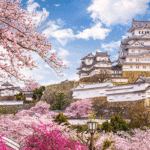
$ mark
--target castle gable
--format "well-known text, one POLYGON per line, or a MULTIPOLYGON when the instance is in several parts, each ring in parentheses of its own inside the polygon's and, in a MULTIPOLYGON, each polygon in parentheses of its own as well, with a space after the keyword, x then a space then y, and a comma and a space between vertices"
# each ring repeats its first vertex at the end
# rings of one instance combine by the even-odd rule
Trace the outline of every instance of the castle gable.
POLYGON ((144 47, 144 45, 140 43, 137 41, 133 43, 129 46, 132 47, 144 47))
POLYGON ((142 36, 140 37, 143 38, 150 38, 150 34, 148 33, 142 36))

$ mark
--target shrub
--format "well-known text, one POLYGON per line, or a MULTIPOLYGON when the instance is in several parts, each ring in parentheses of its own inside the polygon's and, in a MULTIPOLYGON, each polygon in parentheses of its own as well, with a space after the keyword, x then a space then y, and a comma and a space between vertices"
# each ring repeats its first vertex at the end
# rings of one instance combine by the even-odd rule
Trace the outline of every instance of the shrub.
POLYGON ((88 133, 89 132, 87 126, 88 125, 83 125, 77 124, 79 125, 71 125, 72 130, 73 129, 77 129, 77 133, 80 133, 86 131, 88 133))
POLYGON ((111 132, 111 131, 115 133, 118 131, 116 130, 121 130, 126 131, 130 130, 128 129, 128 125, 125 120, 123 120, 121 116, 119 114, 115 114, 115 116, 113 116, 112 115, 111 120, 109 124, 107 119, 102 125, 102 130, 105 130, 105 132, 111 132))
POLYGON ((69 125, 69 123, 67 119, 67 116, 63 115, 63 113, 60 113, 56 116, 55 121, 56 122, 58 122, 60 126, 61 123, 66 123, 63 125, 69 125))
POLYGON ((103 142, 103 149, 101 150, 105 150, 110 147, 113 142, 114 141, 111 141, 107 139, 103 142))
POLYGON ((110 122, 109 124, 107 119, 105 122, 103 122, 101 130, 105 130, 105 132, 109 132, 113 131, 113 128, 110 124, 110 122))
POLYGON ((16 99, 18 100, 22 100, 25 101, 26 100, 26 96, 24 96, 23 92, 20 91, 20 93, 16 95, 16 99))

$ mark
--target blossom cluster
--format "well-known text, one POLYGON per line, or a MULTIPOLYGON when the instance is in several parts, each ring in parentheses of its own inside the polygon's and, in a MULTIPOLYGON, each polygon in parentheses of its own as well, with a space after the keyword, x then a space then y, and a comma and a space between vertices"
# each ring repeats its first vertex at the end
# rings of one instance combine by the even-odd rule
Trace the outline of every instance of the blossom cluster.
POLYGON ((90 110, 94 109, 92 107, 92 103, 90 99, 83 99, 78 101, 77 102, 71 103, 70 107, 67 107, 65 111, 66 113, 64 114, 68 116, 68 117, 72 116, 73 117, 87 117, 88 115, 89 113, 90 115, 90 110))
MULTIPOLYGON (((57 53, 58 52, 50 52, 51 48, 51 43, 47 41, 47 37, 43 34, 39 34, 37 28, 36 24, 33 20, 32 17, 38 16, 36 12, 29 13, 31 12, 25 10, 21 8, 20 1, 10 0, 0 0, 0 44, 3 48, 4 49, 0 54, 1 59, 0 64, 0 77, 7 78, 5 77, 10 78, 14 77, 19 80, 26 81, 27 76, 26 78, 22 73, 22 69, 29 68, 27 69, 33 70, 33 68, 37 68, 38 67, 37 63, 33 59, 31 55, 31 53, 36 53, 52 68, 56 71, 57 74, 61 74, 61 69, 66 67, 63 63, 61 59, 57 58, 56 59, 57 53)), ((31 76, 28 80, 29 81, 31 80, 31 76)))

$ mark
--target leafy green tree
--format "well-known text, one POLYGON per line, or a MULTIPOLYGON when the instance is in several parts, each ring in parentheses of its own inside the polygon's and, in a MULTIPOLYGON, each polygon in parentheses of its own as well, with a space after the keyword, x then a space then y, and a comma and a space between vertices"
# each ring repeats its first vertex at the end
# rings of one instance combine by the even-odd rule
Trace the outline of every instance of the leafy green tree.
POLYGON ((44 89, 45 91, 45 86, 41 86, 40 88, 36 88, 33 92, 33 97, 32 95, 33 100, 38 100, 36 101, 40 100, 43 94, 44 89))
POLYGON ((130 130, 128 129, 128 125, 124 119, 123 121, 123 119, 119 114, 115 114, 115 116, 113 116, 112 115, 111 120, 109 124, 107 119, 102 125, 102 130, 105 130, 107 132, 111 132, 111 131, 115 133, 118 131, 116 130, 121 130, 126 131, 130 130))
POLYGON ((52 109, 57 110, 63 110, 65 107, 66 102, 65 98, 65 94, 63 93, 58 93, 56 96, 56 101, 52 104, 51 108, 52 106, 52 109))
POLYGON ((25 101, 26 100, 26 96, 23 94, 24 93, 20 91, 20 93, 16 95, 16 99, 18 100, 22 100, 25 101))
POLYGON ((56 122, 58 122, 60 126, 61 123, 66 123, 63 125, 69 125, 69 123, 67 119, 67 116, 63 115, 63 113, 60 113, 56 116, 55 121, 56 122))

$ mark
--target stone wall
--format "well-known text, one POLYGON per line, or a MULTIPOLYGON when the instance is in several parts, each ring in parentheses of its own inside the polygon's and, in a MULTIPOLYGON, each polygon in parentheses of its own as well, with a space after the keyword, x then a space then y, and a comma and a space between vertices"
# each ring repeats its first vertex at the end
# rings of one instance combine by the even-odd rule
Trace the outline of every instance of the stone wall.
POLYGON ((136 81, 139 77, 139 76, 150 77, 150 72, 148 71, 143 72, 145 71, 123 71, 122 73, 122 77, 127 77, 129 82, 127 83, 131 83, 136 81))
POLYGON ((34 104, 25 104, 21 105, 0 105, 0 113, 8 114, 11 113, 12 114, 15 110, 16 113, 22 110, 27 110, 34 106, 34 104))
MULTIPOLYGON (((107 101, 107 97, 106 96, 104 97, 88 98, 91 99, 93 106, 94 110, 97 112, 97 116, 99 116, 103 115, 103 117, 110 117, 115 114, 119 114, 123 117, 126 118, 126 116, 129 110, 134 107, 141 106, 145 106, 144 103, 145 105, 145 100, 143 99, 144 100, 133 101, 117 102, 109 102, 107 101)), ((78 99, 73 100, 76 101, 80 99, 78 99)))

